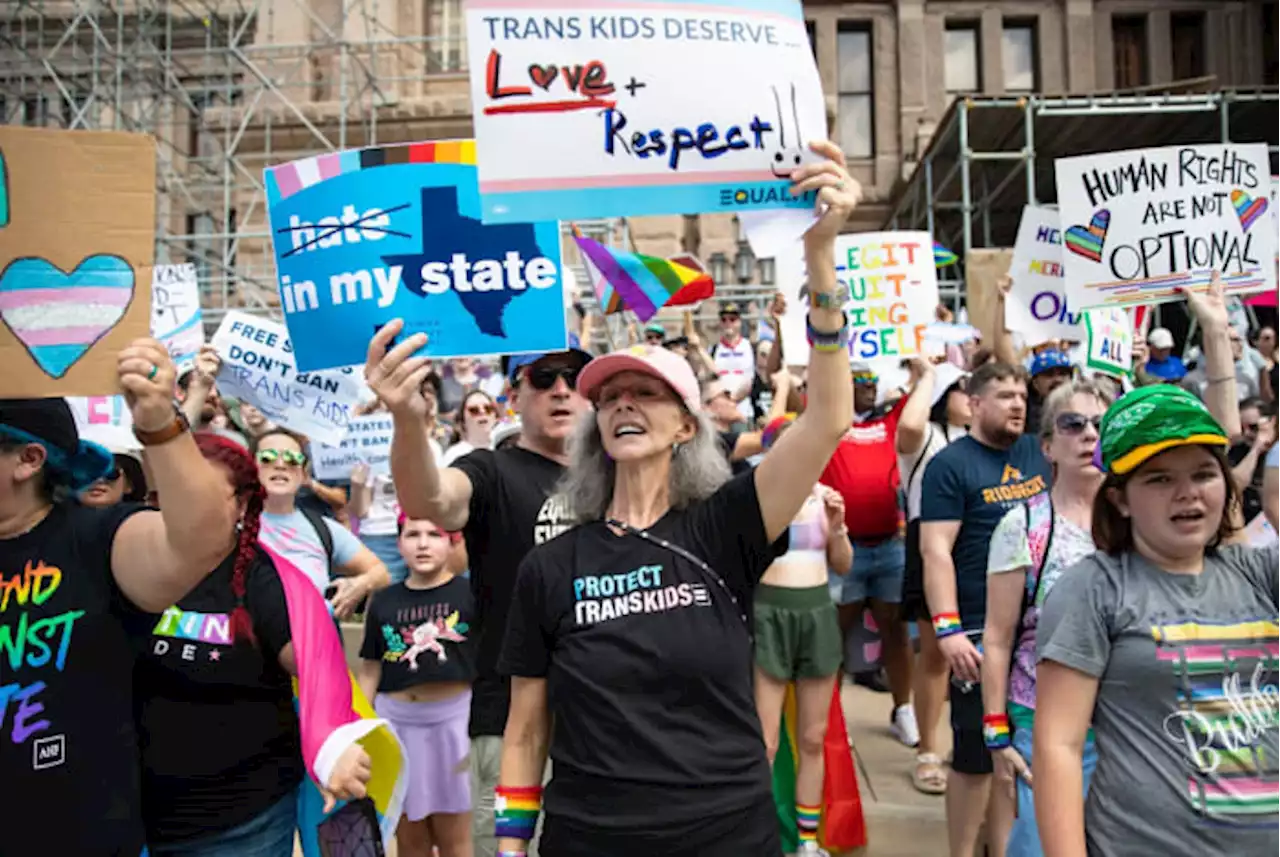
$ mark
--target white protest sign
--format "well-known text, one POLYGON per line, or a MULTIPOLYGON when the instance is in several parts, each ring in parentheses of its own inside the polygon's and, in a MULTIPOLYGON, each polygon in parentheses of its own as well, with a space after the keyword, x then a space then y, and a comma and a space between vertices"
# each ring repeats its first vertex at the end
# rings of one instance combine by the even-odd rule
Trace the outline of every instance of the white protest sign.
POLYGON ((1222 145, 1180 146, 1106 153, 1055 160, 1055 172, 1064 243, 1066 290, 1073 310, 1099 306, 1125 306, 1180 300, 1178 288, 1204 288, 1214 269, 1221 271, 1229 295, 1276 289, 1276 234, 1265 214, 1270 206, 1269 158, 1265 144, 1222 145))
POLYGON ((363 386, 359 373, 350 367, 311 373, 297 373, 288 332, 283 324, 237 311, 229 311, 211 340, 223 362, 216 381, 221 393, 254 405, 270 420, 307 436, 320 443, 339 444, 346 435, 351 410, 358 404, 363 386))
POLYGON ((600 4, 551 0, 536 5, 520 0, 467 0, 466 11, 472 101, 483 221, 487 224, 595 217, 742 211, 765 208, 813 209, 814 194, 791 198, 786 177, 796 165, 817 160, 806 143, 827 137, 825 103, 799 0, 725 0, 714 5, 686 0, 655 4, 639 0, 600 4))
POLYGON ((166 346, 176 365, 194 359, 204 341, 203 325, 195 267, 189 263, 174 265, 157 265, 153 268, 151 329, 152 335, 166 346))
POLYGON ((1125 309, 1117 307, 1107 307, 1088 310, 1084 313, 1087 338, 1085 361, 1088 368, 1112 375, 1127 376, 1132 369, 1133 325, 1129 314, 1125 309))
POLYGON ((131 413, 122 395, 109 396, 66 397, 74 418, 81 439, 97 443, 113 451, 125 451, 138 449, 141 445, 133 434, 131 413))
POLYGON ((1010 267, 1013 286, 1005 301, 1005 322, 1007 330, 1019 332, 1026 344, 1033 346, 1052 340, 1066 339, 1075 341, 1081 339, 1080 312, 1070 310, 1063 277, 1062 242, 1058 211, 1028 204, 1023 210, 1010 267))
POLYGON ((389 472, 390 449, 394 426, 390 413, 377 413, 355 418, 349 422, 347 434, 337 446, 318 444, 312 446, 313 466, 315 477, 321 480, 342 480, 348 478, 354 465, 362 462, 368 465, 372 474, 389 472))

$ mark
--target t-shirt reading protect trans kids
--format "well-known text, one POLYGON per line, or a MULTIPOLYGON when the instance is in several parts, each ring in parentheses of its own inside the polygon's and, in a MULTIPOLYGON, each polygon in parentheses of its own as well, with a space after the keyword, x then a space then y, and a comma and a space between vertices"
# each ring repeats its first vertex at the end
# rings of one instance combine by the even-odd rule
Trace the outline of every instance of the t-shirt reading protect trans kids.
POLYGON ((360 658, 382 663, 378 693, 396 692, 427 683, 459 682, 470 683, 475 675, 474 643, 471 638, 474 619, 474 604, 469 581, 454 577, 443 584, 427 589, 409 588, 407 580, 375 594, 367 613, 360 658))
POLYGON ((141 812, 139 746, 133 712, 134 667, 158 616, 142 612, 128 601, 116 583, 110 567, 111 545, 121 523, 143 507, 125 504, 101 510, 60 502, 30 532, 0 541, 0 768, 3 783, 0 816, 0 852, 6 857, 50 857, 55 854, 82 857, 134 857, 142 851, 145 839, 141 812))

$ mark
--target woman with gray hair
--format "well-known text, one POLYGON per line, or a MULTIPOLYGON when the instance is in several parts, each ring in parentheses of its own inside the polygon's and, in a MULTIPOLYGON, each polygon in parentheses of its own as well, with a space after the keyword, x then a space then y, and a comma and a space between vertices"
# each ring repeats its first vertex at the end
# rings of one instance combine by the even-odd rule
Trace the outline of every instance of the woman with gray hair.
POLYGON ((754 471, 731 478, 713 426, 701 411, 698 384, 687 362, 663 349, 640 346, 593 360, 578 378, 578 390, 596 406, 577 429, 560 498, 576 526, 528 554, 519 572, 498 670, 513 677, 495 806, 500 853, 523 855, 541 809, 543 773, 549 750, 554 764, 540 849, 542 857, 777 857, 781 854, 770 772, 753 699, 752 590, 776 554, 773 544, 786 532, 848 426, 852 407, 848 370, 848 329, 835 272, 834 241, 859 197, 838 146, 824 142, 811 145, 826 160, 794 169, 792 194, 816 193, 821 214, 804 239, 811 294, 808 407, 754 471))

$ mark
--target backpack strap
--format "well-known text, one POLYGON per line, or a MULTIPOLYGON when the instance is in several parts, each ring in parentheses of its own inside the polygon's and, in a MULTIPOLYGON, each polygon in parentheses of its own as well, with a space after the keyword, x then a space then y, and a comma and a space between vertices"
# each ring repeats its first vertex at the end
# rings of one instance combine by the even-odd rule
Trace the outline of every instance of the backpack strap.
POLYGON ((1038 603, 1044 564, 1050 550, 1055 528, 1056 518, 1050 493, 1045 492, 1030 499, 1025 505, 1027 520, 1027 535, 1032 561, 1027 581, 1031 606, 1038 603), (1041 532, 1045 533, 1044 538, 1040 539, 1041 532))
POLYGON ((328 564, 329 577, 332 578, 334 567, 334 560, 335 552, 333 536, 328 527, 325 523, 323 517, 311 509, 299 506, 299 510, 315 530, 323 548, 328 564))

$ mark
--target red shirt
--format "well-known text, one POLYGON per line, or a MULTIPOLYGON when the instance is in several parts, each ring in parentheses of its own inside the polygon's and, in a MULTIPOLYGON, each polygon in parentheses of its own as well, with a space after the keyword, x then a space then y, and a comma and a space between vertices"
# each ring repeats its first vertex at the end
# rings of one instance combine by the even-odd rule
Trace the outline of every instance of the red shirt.
POLYGON ((842 439, 819 481, 839 492, 844 498, 847 528, 853 540, 877 541, 895 536, 899 530, 901 515, 899 496, 900 478, 897 465, 896 428, 907 397, 903 396, 885 415, 852 426, 842 439))

